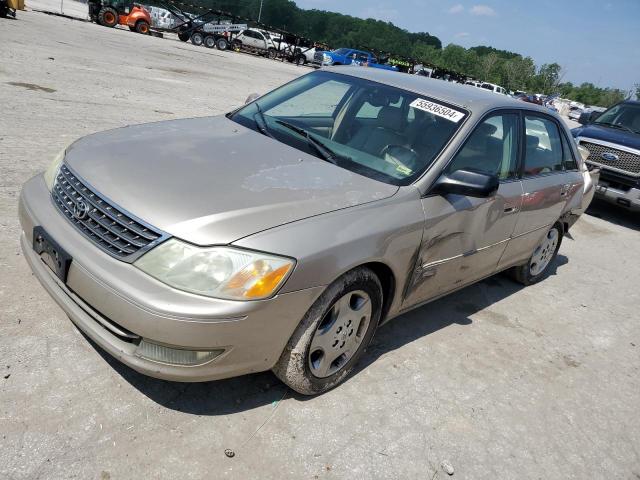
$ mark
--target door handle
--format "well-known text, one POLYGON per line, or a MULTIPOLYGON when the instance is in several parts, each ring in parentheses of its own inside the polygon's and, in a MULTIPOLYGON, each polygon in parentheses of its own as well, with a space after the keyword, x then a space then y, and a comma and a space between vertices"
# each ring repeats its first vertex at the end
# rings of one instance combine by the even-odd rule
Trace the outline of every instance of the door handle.
POLYGON ((512 214, 518 212, 518 207, 510 205, 505 205, 504 212, 506 214, 512 214))

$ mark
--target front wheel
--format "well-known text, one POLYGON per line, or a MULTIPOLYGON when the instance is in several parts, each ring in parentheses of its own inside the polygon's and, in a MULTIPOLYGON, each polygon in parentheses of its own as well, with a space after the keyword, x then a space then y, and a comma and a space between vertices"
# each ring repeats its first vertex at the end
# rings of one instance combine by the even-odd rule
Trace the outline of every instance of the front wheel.
POLYGON ((563 228, 558 222, 547 232, 540 243, 534 250, 527 263, 523 265, 516 267, 512 270, 512 275, 516 281, 525 285, 531 285, 538 282, 547 276, 549 272, 549 268, 555 259, 561 244, 563 236, 563 228))
POLYGON ((150 30, 150 26, 149 23, 143 20, 139 20, 135 25, 135 30, 137 33, 144 34, 149 34, 150 30))
POLYGON ((376 329, 381 316, 383 295, 379 279, 370 269, 361 267, 348 272, 329 286, 311 307, 305 315, 287 344, 273 371, 288 386, 299 393, 306 395, 314 395, 326 392, 343 382, 351 372, 368 345, 376 329))
POLYGON ((187 32, 179 32, 178 35, 179 40, 183 42, 187 42, 189 40, 190 36, 191 35, 187 32))

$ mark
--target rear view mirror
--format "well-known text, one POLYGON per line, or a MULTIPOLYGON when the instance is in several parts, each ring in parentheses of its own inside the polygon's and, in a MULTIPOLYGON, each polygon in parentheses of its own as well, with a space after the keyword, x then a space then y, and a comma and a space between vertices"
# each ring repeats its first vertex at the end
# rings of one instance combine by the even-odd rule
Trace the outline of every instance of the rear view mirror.
POLYGON ((248 104, 254 101, 260 97, 260 94, 254 92, 254 93, 249 94, 244 103, 247 104, 248 104))
POLYGON ((492 196, 498 189, 499 185, 499 180, 497 174, 489 174, 468 170, 458 170, 448 174, 443 174, 435 183, 432 191, 441 195, 448 194, 454 194, 480 198, 484 198, 492 196))

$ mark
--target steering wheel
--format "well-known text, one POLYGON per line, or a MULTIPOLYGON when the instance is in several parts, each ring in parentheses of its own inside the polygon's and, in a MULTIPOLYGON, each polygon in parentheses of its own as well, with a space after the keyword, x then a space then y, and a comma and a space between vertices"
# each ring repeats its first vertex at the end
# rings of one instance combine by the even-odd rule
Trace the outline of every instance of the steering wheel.
POLYGON ((382 157, 389 163, 395 165, 397 170, 408 175, 414 172, 419 154, 412 148, 401 145, 387 145, 381 152, 382 157))

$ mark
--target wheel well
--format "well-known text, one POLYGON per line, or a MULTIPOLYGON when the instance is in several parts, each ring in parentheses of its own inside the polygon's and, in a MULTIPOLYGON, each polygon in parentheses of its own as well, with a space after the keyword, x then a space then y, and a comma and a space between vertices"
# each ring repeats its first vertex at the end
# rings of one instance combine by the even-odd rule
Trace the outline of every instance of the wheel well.
POLYGON ((396 286, 396 282, 395 277, 391 269, 386 264, 379 262, 369 262, 360 266, 371 269, 376 275, 380 281, 383 289, 383 306, 381 318, 382 322, 387 314, 391 306, 394 297, 396 286))

